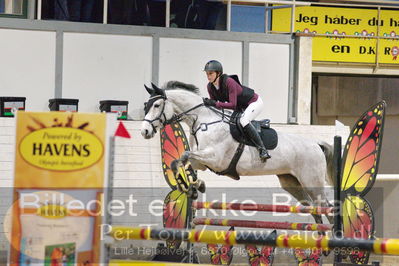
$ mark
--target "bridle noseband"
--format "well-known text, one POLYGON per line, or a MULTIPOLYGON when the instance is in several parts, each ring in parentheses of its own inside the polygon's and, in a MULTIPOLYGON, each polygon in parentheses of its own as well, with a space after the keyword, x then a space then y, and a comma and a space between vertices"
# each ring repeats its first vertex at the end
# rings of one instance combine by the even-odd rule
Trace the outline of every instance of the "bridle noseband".
POLYGON ((165 125, 165 121, 167 121, 166 116, 164 113, 165 106, 165 102, 167 99, 165 95, 156 95, 152 97, 150 97, 149 101, 145 103, 145 115, 147 114, 155 101, 159 99, 163 99, 164 100, 162 108, 158 116, 152 120, 146 119, 142 120, 148 122, 152 127, 155 133, 157 132, 157 131, 153 123, 154 122, 159 120, 160 122, 163 126, 165 125), (163 114, 163 122, 161 117, 163 114))

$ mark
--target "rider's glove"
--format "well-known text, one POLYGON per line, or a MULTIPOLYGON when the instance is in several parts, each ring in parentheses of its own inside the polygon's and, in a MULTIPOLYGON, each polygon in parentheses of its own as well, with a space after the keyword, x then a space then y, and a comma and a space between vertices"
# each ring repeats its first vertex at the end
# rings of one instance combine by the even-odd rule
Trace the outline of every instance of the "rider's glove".
POLYGON ((203 101, 205 106, 211 106, 216 107, 216 103, 217 101, 212 99, 204 98, 203 101))

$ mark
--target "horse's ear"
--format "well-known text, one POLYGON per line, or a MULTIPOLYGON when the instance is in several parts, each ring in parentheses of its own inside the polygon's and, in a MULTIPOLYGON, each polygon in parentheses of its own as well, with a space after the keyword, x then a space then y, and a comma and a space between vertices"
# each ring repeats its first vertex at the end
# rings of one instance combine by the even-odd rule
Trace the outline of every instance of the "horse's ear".
POLYGON ((155 85, 156 84, 151 83, 153 89, 157 95, 160 95, 165 96, 165 94, 164 90, 161 89, 155 85))
POLYGON ((147 91, 150 95, 154 94, 154 90, 148 87, 144 84, 144 86, 147 91))
POLYGON ((151 82, 152 88, 156 91, 162 90, 160 88, 155 85, 155 84, 151 82))

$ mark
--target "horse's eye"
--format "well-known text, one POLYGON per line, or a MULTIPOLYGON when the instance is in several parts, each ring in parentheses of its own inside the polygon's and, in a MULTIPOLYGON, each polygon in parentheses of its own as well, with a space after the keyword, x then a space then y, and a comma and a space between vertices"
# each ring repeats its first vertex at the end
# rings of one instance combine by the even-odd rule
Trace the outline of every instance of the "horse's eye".
POLYGON ((160 106, 160 104, 154 104, 154 108, 159 108, 160 106))

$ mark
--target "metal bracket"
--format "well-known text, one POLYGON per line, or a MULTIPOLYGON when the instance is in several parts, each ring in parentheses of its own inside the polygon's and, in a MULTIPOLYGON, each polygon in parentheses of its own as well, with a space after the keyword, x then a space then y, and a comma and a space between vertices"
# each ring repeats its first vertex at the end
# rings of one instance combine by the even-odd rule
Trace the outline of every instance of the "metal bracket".
POLYGON ((201 123, 200 125, 201 131, 207 131, 208 129, 208 125, 205 123, 201 123))

